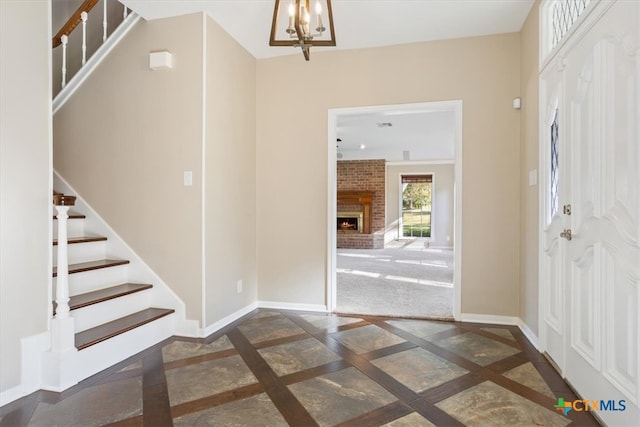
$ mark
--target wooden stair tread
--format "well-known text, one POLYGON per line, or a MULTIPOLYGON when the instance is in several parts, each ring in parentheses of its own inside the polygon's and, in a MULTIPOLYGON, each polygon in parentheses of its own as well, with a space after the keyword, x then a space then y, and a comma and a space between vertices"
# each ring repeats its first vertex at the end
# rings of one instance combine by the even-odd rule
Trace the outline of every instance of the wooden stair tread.
MULTIPOLYGON (((87 271, 116 266, 127 264, 129 263, 129 260, 117 259, 106 259, 100 260, 93 261, 74 264, 70 264, 68 267, 69 274, 77 273, 87 271)), ((53 277, 57 277, 57 265, 53 269, 53 277)))
MULTIPOLYGON (((84 219, 87 217, 83 214, 73 212, 68 212, 68 219, 84 219)), ((55 220, 57 220, 57 215, 54 211, 53 218, 55 220)))
POLYGON ((168 315, 174 313, 173 309, 149 308, 135 313, 95 327, 75 334, 75 345, 78 351, 106 340, 134 329, 138 327, 168 315))
MULTIPOLYGON (((105 241, 107 240, 107 237, 101 236, 80 236, 76 237, 68 237, 67 240, 68 244, 86 243, 90 242, 105 241)), ((54 239, 53 240, 53 245, 58 245, 58 239, 56 238, 54 239)))
MULTIPOLYGON (((85 293, 73 296, 70 297, 69 304, 70 310, 78 309, 81 308, 113 299, 139 292, 154 287, 150 284, 124 283, 122 284, 85 293)), ((56 304, 54 300, 54 313, 55 315, 56 304)))

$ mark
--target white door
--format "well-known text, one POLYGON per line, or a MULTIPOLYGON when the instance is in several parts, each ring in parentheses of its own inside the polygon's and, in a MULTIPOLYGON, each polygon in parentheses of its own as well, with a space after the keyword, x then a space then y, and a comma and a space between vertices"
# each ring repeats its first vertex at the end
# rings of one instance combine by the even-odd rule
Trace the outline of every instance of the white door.
POLYGON ((546 168, 542 184, 545 189, 544 207, 542 217, 545 225, 542 257, 543 271, 542 283, 546 286, 541 288, 542 326, 540 333, 541 339, 546 345, 546 351, 563 372, 565 364, 565 348, 564 344, 566 287, 564 263, 566 247, 560 236, 566 228, 567 218, 560 203, 570 198, 568 185, 568 147, 565 122, 564 87, 564 62, 560 60, 547 66, 541 77, 540 88, 541 122, 542 120, 541 135, 544 142, 541 152, 546 168))
POLYGON ((554 215, 551 195, 549 202, 549 221, 545 234, 543 263, 548 283, 543 282, 544 310, 543 323, 545 349, 562 370, 563 375, 583 399, 615 402, 598 407, 596 414, 609 425, 639 425, 640 318, 638 314, 640 303, 640 205, 639 200, 640 176, 637 169, 640 165, 639 132, 640 126, 640 1, 620 0, 600 7, 565 46, 556 58, 552 67, 542 74, 544 102, 549 106, 554 98, 552 86, 559 88, 557 92, 559 139, 559 207, 554 215))

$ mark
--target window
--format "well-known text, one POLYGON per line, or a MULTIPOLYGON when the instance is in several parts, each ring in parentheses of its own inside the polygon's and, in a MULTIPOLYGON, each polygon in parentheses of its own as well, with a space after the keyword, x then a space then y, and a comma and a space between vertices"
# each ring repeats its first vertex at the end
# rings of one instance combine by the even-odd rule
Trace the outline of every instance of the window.
POLYGON ((591 0, 546 0, 541 7, 542 24, 540 38, 542 50, 541 55, 541 60, 544 60, 547 56, 563 39, 578 19, 589 7, 591 0))
POLYGON ((432 188, 433 179, 433 175, 401 175, 402 191, 402 212, 401 216, 402 232, 402 237, 417 237, 422 238, 431 237, 432 188))
POLYGON ((558 108, 555 111, 554 119, 550 127, 551 137, 550 142, 550 152, 551 156, 550 171, 550 217, 552 217, 558 212, 559 198, 559 173, 558 168, 559 168, 558 125, 558 108))

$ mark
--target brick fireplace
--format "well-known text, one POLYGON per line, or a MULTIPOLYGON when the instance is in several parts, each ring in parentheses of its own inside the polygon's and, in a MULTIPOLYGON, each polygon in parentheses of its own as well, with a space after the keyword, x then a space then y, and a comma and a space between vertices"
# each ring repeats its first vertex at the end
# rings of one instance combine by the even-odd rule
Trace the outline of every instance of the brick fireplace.
POLYGON ((337 161, 337 248, 374 249, 383 248, 384 244, 385 207, 385 160, 354 160, 352 161, 337 161))

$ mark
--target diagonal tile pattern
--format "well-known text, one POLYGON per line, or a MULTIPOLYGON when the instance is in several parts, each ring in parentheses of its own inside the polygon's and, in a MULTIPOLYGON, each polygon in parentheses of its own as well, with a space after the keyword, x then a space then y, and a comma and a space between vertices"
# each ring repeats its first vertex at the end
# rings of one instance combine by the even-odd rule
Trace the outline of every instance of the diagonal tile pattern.
POLYGON ((372 364, 378 367, 415 392, 418 393, 449 381, 468 373, 468 371, 421 348, 414 348, 409 350, 383 357, 372 361, 372 364))
POLYGON ((357 354, 361 354, 393 345, 405 342, 405 340, 375 325, 369 325, 358 328, 351 329, 333 334, 332 336, 357 354))
POLYGON ((500 420, 499 424, 507 426, 545 426, 562 427, 568 425, 571 421, 556 412, 538 405, 522 397, 491 382, 487 381, 464 391, 436 404, 436 405, 467 425, 491 427, 497 425, 496 420, 500 420))
POLYGON ((326 364, 341 359, 338 355, 328 349, 323 345, 313 338, 304 339, 263 349, 258 351, 260 354, 276 373, 280 376, 291 374, 303 370, 326 364))
POLYGON ((343 370, 307 380, 288 386, 294 395, 310 413, 320 426, 332 426, 351 419, 386 405, 396 400, 394 396, 355 368, 348 368, 343 370))
POLYGON ((519 349, 506 345, 483 336, 472 333, 466 333, 435 341, 438 345, 459 355, 481 366, 485 366, 520 352, 519 349))
POLYGON ((165 371, 170 404, 174 405, 194 400, 257 382, 257 380, 239 355, 204 362, 165 371))
POLYGON ((263 309, 255 311, 206 339, 172 338, 143 352, 62 393, 38 392, 0 408, 0 426, 68 426, 72 425, 153 426, 212 426, 380 426, 543 425, 547 426, 598 425, 589 413, 572 411, 565 417, 552 409, 559 396, 570 402, 577 397, 515 327, 359 316, 355 317, 263 309))

